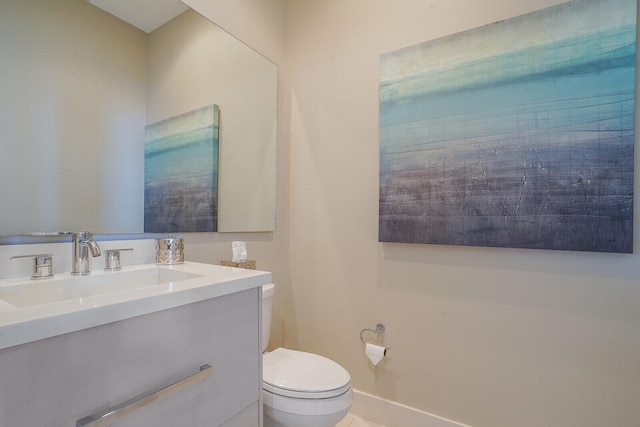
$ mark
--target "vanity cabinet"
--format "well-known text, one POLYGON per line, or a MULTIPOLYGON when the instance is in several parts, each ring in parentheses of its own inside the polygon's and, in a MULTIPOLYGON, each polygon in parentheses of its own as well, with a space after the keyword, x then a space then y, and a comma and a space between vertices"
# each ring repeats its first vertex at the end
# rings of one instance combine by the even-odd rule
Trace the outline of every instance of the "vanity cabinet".
POLYGON ((148 427, 205 426, 244 427, 261 425, 261 295, 258 287, 210 299, 0 350, 0 426, 53 427, 76 426, 76 422, 88 416, 96 415, 138 396, 173 383, 198 372, 203 364, 212 366, 212 375, 131 414, 114 425, 121 427, 148 427))

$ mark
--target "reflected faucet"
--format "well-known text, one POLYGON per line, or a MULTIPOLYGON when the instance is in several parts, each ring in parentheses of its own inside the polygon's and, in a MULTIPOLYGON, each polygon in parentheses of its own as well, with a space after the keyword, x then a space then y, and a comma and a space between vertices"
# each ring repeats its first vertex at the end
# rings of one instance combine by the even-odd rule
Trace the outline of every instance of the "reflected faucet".
POLYGON ((98 243, 93 240, 93 235, 89 232, 74 232, 72 235, 72 266, 71 275, 89 275, 91 270, 90 265, 89 251, 91 252, 91 256, 96 257, 100 255, 101 251, 98 243))

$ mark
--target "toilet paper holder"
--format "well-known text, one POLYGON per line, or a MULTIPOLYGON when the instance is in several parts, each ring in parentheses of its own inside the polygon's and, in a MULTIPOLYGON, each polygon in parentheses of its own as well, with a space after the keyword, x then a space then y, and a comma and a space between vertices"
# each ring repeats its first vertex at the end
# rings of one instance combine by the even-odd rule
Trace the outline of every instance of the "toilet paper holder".
MULTIPOLYGON (((376 329, 365 328, 361 330, 360 335, 360 339, 363 345, 367 345, 363 337, 364 332, 371 332, 376 334, 380 334, 384 332, 385 330, 385 325, 381 323, 378 323, 375 328, 376 329)), ((385 347, 386 351, 388 351, 392 348, 388 347, 385 347)))

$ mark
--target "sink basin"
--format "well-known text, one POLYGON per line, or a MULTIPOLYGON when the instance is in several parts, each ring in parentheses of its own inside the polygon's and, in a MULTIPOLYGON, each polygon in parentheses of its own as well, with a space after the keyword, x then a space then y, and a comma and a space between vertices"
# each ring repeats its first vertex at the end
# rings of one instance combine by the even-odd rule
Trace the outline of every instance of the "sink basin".
POLYGON ((174 308, 183 307, 211 299, 243 292, 253 292, 257 299, 258 287, 271 282, 271 274, 267 272, 186 261, 176 265, 164 265, 147 263, 124 266, 121 271, 113 272, 94 270, 87 276, 72 276, 67 272, 59 273, 53 278, 42 280, 30 280, 27 276, 0 278, 0 350, 27 343, 32 342, 174 308))
POLYGON ((196 278, 204 276, 198 274, 154 266, 150 268, 137 270, 113 272, 97 272, 88 276, 55 278, 41 281, 31 281, 13 285, 9 285, 0 287, 0 299, 16 307, 27 307, 80 298, 169 283, 196 278))

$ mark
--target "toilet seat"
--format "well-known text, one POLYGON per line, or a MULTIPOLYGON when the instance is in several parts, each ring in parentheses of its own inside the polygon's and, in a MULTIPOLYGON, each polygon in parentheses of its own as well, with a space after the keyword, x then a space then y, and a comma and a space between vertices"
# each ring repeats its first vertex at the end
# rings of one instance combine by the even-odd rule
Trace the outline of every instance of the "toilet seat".
POLYGON ((263 390, 281 396, 303 399, 327 399, 339 396, 349 391, 351 387, 349 373, 340 365, 325 357, 315 354, 283 348, 279 348, 263 356, 263 390))

